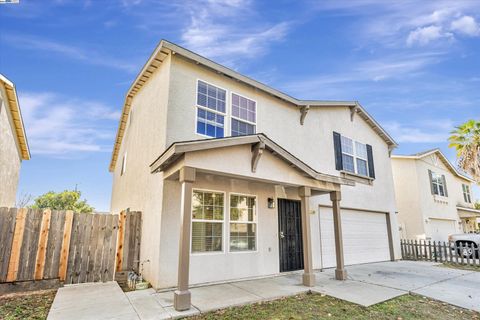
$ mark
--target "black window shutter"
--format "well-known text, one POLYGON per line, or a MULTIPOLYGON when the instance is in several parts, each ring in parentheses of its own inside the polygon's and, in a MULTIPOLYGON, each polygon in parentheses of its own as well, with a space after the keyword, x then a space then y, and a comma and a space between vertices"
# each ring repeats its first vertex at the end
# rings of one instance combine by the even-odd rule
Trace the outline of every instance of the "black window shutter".
POLYGON ((375 176, 375 172, 373 156, 372 146, 367 144, 366 146, 367 154, 368 165, 369 173, 369 177, 373 178, 374 180, 375 176))
POLYGON ((343 170, 342 150, 341 147, 341 136, 339 133, 335 132, 333 132, 334 149, 335 155, 335 164, 336 170, 343 170))
POLYGON ((432 171, 430 170, 428 170, 429 177, 431 190, 431 194, 433 195, 435 194, 433 184, 432 171))
POLYGON ((447 188, 445 175, 442 175, 442 177, 444 188, 445 197, 448 197, 448 193, 447 188))

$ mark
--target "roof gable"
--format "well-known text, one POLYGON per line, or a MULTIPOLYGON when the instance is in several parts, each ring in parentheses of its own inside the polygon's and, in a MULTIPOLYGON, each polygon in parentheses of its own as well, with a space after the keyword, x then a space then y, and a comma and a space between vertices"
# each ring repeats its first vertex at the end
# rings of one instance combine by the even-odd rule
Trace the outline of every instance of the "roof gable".
POLYGON ((365 120, 382 139, 393 149, 398 145, 394 140, 366 110, 356 101, 334 101, 312 100, 305 100, 297 99, 255 80, 248 77, 175 44, 162 39, 132 84, 127 93, 122 111, 119 127, 117 133, 109 169, 110 171, 114 170, 124 133, 126 123, 132 100, 136 94, 148 80, 153 73, 169 54, 177 54, 218 73, 237 80, 238 81, 254 87, 274 97, 292 104, 300 110, 302 122, 309 108, 317 107, 346 107, 350 108, 352 115, 356 114, 365 120))
POLYGON ((455 175, 467 181, 475 183, 475 181, 466 175, 461 173, 447 158, 441 151, 439 148, 435 148, 421 152, 410 155, 392 155, 392 159, 410 159, 417 160, 425 158, 434 155, 436 155, 449 171, 450 171, 455 175))
MULTIPOLYGON (((290 153, 265 135, 261 133, 259 134, 234 137, 206 139, 201 140, 187 141, 174 143, 153 162, 150 167, 152 173, 163 171, 173 164, 187 152, 193 152, 207 150, 244 145, 252 145, 252 151, 255 146, 260 145, 271 153, 302 173, 303 175, 316 180, 320 180, 339 184, 350 185, 356 185, 352 180, 339 177, 318 172, 290 153)), ((252 160, 252 167, 254 166, 253 159, 252 160)))
POLYGON ((8 79, 4 75, 0 74, 0 82, 3 86, 5 90, 7 100, 5 104, 9 109, 13 122, 13 130, 16 136, 20 155, 23 160, 30 160, 30 153, 22 116, 15 87, 15 85, 8 79))

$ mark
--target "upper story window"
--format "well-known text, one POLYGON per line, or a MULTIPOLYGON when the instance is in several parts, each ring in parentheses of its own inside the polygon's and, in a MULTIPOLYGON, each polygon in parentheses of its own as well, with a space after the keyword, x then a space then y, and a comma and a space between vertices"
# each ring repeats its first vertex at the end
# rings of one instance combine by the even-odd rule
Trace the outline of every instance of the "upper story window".
POLYGON ((224 137, 225 133, 226 98, 226 91, 222 89, 199 80, 197 86, 197 115, 196 132, 199 134, 211 137, 218 138, 224 137))
POLYGON ((471 203, 471 199, 470 186, 466 184, 462 184, 463 193, 464 201, 467 203, 471 203))
POLYGON ((441 174, 436 173, 430 170, 429 171, 430 180, 431 186, 431 190, 432 194, 441 196, 446 197, 448 197, 446 182, 445 176, 441 174))
POLYGON ((252 100, 239 95, 232 92, 232 112, 231 135, 235 136, 253 134, 256 132, 256 102, 252 100))
MULTIPOLYGON (((344 136, 340 136, 340 143, 339 145, 340 151, 336 150, 337 152, 341 152, 341 165, 340 169, 337 163, 337 169, 340 170, 342 170, 364 176, 370 176, 369 167, 369 161, 368 150, 367 145, 353 140, 344 136)), ((373 170, 373 156, 372 159, 371 165, 373 170)), ((336 144, 336 149, 339 147, 336 144)))

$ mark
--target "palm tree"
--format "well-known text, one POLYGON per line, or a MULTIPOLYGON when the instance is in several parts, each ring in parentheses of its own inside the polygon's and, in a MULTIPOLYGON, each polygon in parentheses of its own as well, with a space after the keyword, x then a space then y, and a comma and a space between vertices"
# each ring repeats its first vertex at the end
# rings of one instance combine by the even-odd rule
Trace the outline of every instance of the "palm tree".
POLYGON ((457 157, 459 166, 462 170, 471 175, 474 180, 478 183, 480 183, 480 121, 470 120, 459 126, 457 126, 455 130, 451 132, 451 136, 449 138, 449 147, 455 148, 457 152, 457 157))

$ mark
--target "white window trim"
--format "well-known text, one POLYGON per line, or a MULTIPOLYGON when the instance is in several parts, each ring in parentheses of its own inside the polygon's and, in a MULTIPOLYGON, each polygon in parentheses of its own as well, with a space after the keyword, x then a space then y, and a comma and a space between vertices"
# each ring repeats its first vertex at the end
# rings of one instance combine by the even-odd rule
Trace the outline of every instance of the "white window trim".
POLYGON ((192 188, 192 197, 190 215, 191 215, 190 232, 190 255, 198 256, 205 255, 218 255, 226 253, 225 244, 226 246, 225 240, 226 236, 224 236, 226 231, 226 217, 225 219, 226 213, 227 203, 226 199, 227 193, 224 191, 215 190, 198 188, 192 188), (219 251, 193 252, 193 247, 192 249, 193 241, 193 222, 199 222, 222 223, 222 249, 223 250, 219 251), (224 211, 224 217, 222 221, 218 220, 214 220, 196 219, 193 218, 193 194, 195 191, 206 192, 219 193, 223 194, 224 198, 224 203, 223 207, 224 211))
POLYGON ((470 186, 466 184, 462 184, 462 189, 465 203, 467 203, 471 204, 472 202, 471 198, 471 193, 470 186), (466 200, 468 199, 469 201, 466 200))
POLYGON ((432 172, 432 179, 431 183, 437 185, 438 194, 434 192, 434 195, 439 197, 446 198, 447 198, 445 190, 445 187, 443 179, 442 174, 439 174, 433 171, 432 172), (440 190, 439 186, 441 185, 443 189, 443 194, 444 195, 440 194, 440 190), (440 183, 435 181, 436 179, 437 181, 436 176, 440 177, 441 182, 440 183))
MULTIPOLYGON (((369 175, 369 167, 368 158, 363 158, 359 156, 357 156, 356 144, 357 142, 361 144, 366 146, 368 144, 357 141, 346 136, 340 135, 340 136, 348 139, 352 141, 352 144, 353 154, 348 153, 343 150, 342 144, 341 143, 342 155, 343 157, 343 154, 353 157, 354 172, 351 172, 342 168, 342 171, 348 174, 353 174, 358 176, 361 177, 371 178, 369 175), (366 162, 367 175, 363 175, 359 173, 358 174, 357 162, 357 158, 366 162)), ((343 163, 343 158, 342 161, 343 163)))
MULTIPOLYGON (((255 133, 259 132, 258 131, 257 129, 258 117, 258 103, 257 101, 246 96, 238 93, 234 91, 230 91, 230 102, 231 114, 231 118, 255 126, 255 133), (255 102, 255 122, 253 122, 246 120, 242 119, 239 117, 233 116, 233 94, 255 102)), ((231 131, 230 134, 231 136, 231 131)))
MULTIPOLYGON (((198 108, 214 113, 224 116, 224 137, 230 136, 227 133, 229 132, 230 126, 228 123, 229 113, 228 114, 229 108, 229 92, 227 89, 199 78, 196 79, 195 103, 196 108, 195 109, 195 122, 194 126, 195 130, 195 134, 202 137, 211 139, 218 137, 213 137, 206 135, 198 133, 197 127, 198 123, 198 108), (207 107, 201 106, 198 103, 198 89, 200 81, 225 91, 225 113, 219 112, 221 111, 211 109, 207 107)), ((231 132, 230 135, 231 137, 231 132)))
POLYGON ((228 195, 228 213, 227 217, 228 231, 227 238, 228 236, 227 243, 228 245, 227 252, 233 254, 240 254, 259 253, 258 233, 259 235, 258 218, 258 196, 256 195, 242 193, 234 192, 230 192, 228 195), (232 251, 230 249, 230 223, 243 223, 256 224, 255 244, 256 242, 255 250, 232 251), (230 221, 230 211, 231 207, 230 202, 230 196, 232 195, 245 196, 250 197, 254 197, 256 205, 255 208, 255 221, 250 222, 236 221, 230 221))

